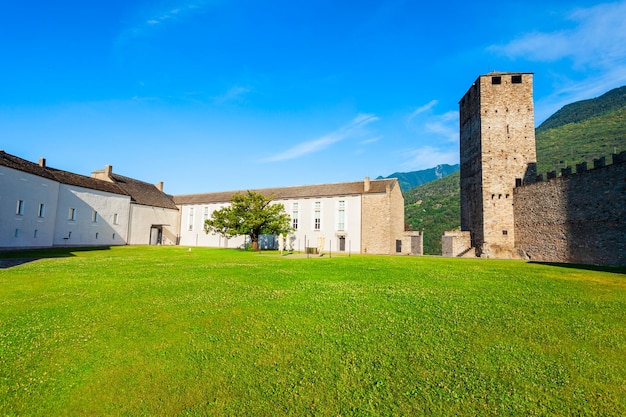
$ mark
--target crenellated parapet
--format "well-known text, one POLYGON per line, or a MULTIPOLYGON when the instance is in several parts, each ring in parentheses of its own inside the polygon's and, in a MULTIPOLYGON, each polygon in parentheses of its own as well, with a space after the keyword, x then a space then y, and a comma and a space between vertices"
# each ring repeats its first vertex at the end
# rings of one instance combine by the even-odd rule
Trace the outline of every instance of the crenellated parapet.
MULTIPOLYGON (((548 171, 545 176, 545 179, 549 181, 561 177, 567 177, 567 176, 583 174, 594 170, 601 169, 626 162, 626 151, 622 151, 622 152, 611 155, 612 163, 607 165, 605 156, 593 159, 593 166, 591 169, 586 162, 577 163, 575 166, 575 171, 569 166, 562 168, 557 173, 557 170, 548 171)), ((533 183, 544 181, 544 174, 540 174, 535 177, 535 181, 529 181, 528 179, 516 178, 516 187, 526 186, 533 183)))

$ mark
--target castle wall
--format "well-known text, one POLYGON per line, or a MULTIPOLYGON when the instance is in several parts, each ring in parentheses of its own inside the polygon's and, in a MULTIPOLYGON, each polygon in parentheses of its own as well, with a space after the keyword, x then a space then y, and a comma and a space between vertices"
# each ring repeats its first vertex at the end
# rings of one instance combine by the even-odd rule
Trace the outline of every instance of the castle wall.
POLYGON ((531 260, 626 266, 626 162, 624 153, 615 158, 615 164, 570 175, 563 176, 518 187, 514 190, 515 242, 516 247, 525 251, 531 260))

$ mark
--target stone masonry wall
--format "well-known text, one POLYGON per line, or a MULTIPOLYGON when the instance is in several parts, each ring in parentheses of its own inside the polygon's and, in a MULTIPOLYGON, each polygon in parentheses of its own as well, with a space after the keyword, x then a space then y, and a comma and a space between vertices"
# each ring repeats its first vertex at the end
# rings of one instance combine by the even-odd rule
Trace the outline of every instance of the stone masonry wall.
POLYGON ((362 203, 362 252, 373 254, 395 254, 396 245, 396 239, 402 239, 404 224, 404 200, 398 183, 392 187, 388 187, 385 193, 364 193, 362 203))
POLYGON ((543 261, 626 266, 626 160, 626 153, 614 156, 615 164, 573 174, 566 175, 518 187, 514 191, 515 247, 522 250, 533 260, 543 261))
POLYGON ((472 243, 481 257, 512 258, 514 246, 514 231, 512 194, 517 178, 535 177, 534 167, 536 161, 534 128, 533 75, 529 73, 510 73, 495 72, 479 77, 460 102, 461 180, 461 230, 472 232, 472 243))

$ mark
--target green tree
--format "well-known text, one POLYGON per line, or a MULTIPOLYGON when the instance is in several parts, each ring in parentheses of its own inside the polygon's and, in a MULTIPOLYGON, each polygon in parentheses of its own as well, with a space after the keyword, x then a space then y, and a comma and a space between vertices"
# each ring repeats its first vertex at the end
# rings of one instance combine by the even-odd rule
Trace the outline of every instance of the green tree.
POLYGON ((237 236, 249 236, 253 250, 258 251, 258 240, 260 235, 277 235, 290 233, 290 217, 285 213, 283 204, 271 204, 273 198, 251 191, 245 193, 236 193, 231 198, 231 205, 227 206, 215 211, 209 219, 205 220, 204 227, 205 233, 213 232, 229 238, 237 236))

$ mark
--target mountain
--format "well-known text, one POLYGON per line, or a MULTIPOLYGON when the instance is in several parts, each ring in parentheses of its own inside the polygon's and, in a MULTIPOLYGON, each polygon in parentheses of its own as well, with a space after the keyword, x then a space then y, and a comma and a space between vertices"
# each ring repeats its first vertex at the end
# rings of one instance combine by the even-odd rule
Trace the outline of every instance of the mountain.
POLYGON ((412 230, 424 230, 423 248, 425 254, 441 254, 441 236, 443 231, 457 229, 460 225, 460 172, 457 171, 450 175, 414 188, 404 193, 405 203, 405 223, 412 230))
POLYGON ((609 91, 598 98, 576 102, 565 106, 550 117, 536 129, 537 165, 537 172, 545 176, 545 172, 570 166, 586 161, 589 165, 593 166, 593 159, 619 152, 626 150, 626 86, 609 91))
POLYGON ((626 85, 609 91, 601 96, 593 99, 585 100, 580 101, 566 105, 559 110, 543 122, 536 130, 537 133, 572 123, 578 123, 626 107, 626 85))
POLYGON ((459 164, 452 165, 442 164, 432 168, 418 171, 408 172, 397 172, 385 177, 379 176, 377 179, 397 178, 403 192, 426 183, 445 177, 459 170, 459 164))
MULTIPOLYGON (((609 91, 598 98, 576 102, 565 106, 547 119, 536 130, 537 172, 545 176, 545 172, 587 161, 588 166, 593 166, 593 159, 626 150, 626 86, 609 91)), ((444 230, 453 230, 460 227, 460 199, 459 172, 417 187, 405 192, 405 222, 411 229, 424 231, 424 254, 441 254, 441 235, 444 230)))

